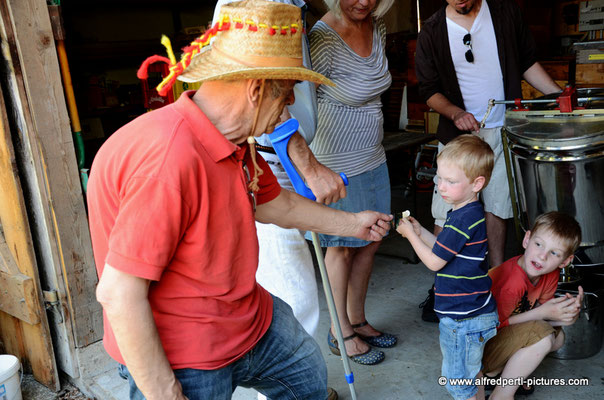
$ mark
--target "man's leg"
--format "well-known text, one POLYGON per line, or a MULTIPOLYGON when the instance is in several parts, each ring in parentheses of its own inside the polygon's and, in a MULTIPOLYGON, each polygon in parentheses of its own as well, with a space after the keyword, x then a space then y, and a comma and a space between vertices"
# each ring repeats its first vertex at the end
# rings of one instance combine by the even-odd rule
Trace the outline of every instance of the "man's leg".
MULTIPOLYGON (((190 400, 230 400, 235 387, 233 376, 233 370, 239 362, 237 362, 217 370, 181 369, 173 371, 181 385, 185 396, 190 400)), ((129 400, 145 400, 145 398, 138 388, 129 372, 125 366, 119 365, 119 373, 121 377, 128 380, 129 386, 129 400)))
POLYGON ((488 243, 490 265, 493 267, 500 265, 504 262, 504 254, 506 239, 506 231, 507 227, 506 220, 500 218, 490 212, 486 212, 485 215, 488 243))
POLYGON ((501 128, 491 128, 487 129, 481 129, 478 136, 488 143, 494 153, 494 165, 490 180, 487 186, 480 194, 481 199, 484 205, 487 231, 489 254, 489 259, 491 267, 497 266, 504 262, 504 253, 506 241, 506 220, 513 217, 509 185, 501 135, 501 128))
POLYGON ((308 333, 314 337, 316 333, 319 321, 319 314, 318 291, 312 257, 305 239, 298 229, 284 229, 272 224, 256 223, 259 245, 259 264, 256 276, 257 282, 272 294, 280 298, 292 307, 294 315, 308 333))
POLYGON ((296 400, 301 399, 323 400, 327 398, 327 368, 319 347, 315 340, 307 333, 295 318, 289 306, 279 298, 273 297, 274 302, 273 311, 273 318, 270 328, 253 350, 248 353, 249 357, 246 361, 247 371, 241 375, 237 374, 236 378, 241 386, 254 388, 265 395, 270 399, 296 400))
MULTIPOLYGON (((300 231, 296 229, 285 229, 273 224, 265 224, 256 222, 257 233, 259 244, 259 263, 256 278, 257 282, 273 295, 278 297, 287 303, 292 309, 295 317, 309 334, 315 338, 319 321, 319 312, 318 293, 313 262, 306 240, 300 231)), ((259 393, 258 400, 266 400, 265 396, 259 393)))

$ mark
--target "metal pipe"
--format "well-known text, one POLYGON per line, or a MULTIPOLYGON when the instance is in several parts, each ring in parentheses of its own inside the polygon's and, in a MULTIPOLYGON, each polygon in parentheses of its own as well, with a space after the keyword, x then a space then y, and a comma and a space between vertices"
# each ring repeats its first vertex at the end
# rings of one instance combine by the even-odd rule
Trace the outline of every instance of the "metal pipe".
POLYGON ((357 400, 354 384, 354 376, 351 370, 343 339, 343 335, 339 321, 335 304, 329 280, 327 273, 322 250, 320 245, 320 241, 317 233, 311 231, 312 240, 318 263, 323 285, 324 291, 326 295, 329 312, 331 317, 334 322, 335 332, 338 342, 342 348, 342 357, 345 373, 345 378, 348 383, 351 394, 353 400, 357 400))
POLYGON ((83 139, 81 133, 81 127, 73 87, 64 41, 59 39, 57 42, 57 49, 61 71, 68 109, 72 126, 73 134, 76 147, 76 156, 79 170, 84 169, 84 163, 85 153, 83 139))
MULTIPOLYGON (((556 99, 523 99, 519 101, 522 104, 547 103, 556 102, 556 99)), ((577 98, 577 103, 585 103, 591 101, 597 101, 604 100, 604 96, 596 96, 594 97, 585 97, 577 98)), ((491 100, 493 104, 517 104, 517 101, 513 100, 491 100)))
POLYGON ((74 93, 72 80, 67 56, 65 48, 65 44, 63 39, 56 39, 56 46, 63 83, 68 110, 72 127, 72 133, 74 140, 74 144, 76 152, 76 158, 83 192, 87 193, 88 169, 84 168, 85 162, 85 148, 81 130, 81 126, 74 93))
POLYGON ((516 193, 516 189, 514 183, 514 177, 512 165, 511 149, 510 149, 507 136, 507 131, 503 127, 501 131, 503 150, 509 189, 512 206, 514 220, 515 232, 518 243, 521 243, 524 236, 524 233, 520 219, 521 217, 521 213, 520 206, 518 202, 518 197, 516 193))

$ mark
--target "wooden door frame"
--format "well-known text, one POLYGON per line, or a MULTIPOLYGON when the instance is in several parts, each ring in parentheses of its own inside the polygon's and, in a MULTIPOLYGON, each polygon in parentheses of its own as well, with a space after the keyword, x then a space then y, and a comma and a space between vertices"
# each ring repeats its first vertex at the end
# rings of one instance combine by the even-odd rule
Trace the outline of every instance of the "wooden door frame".
MULTIPOLYGON (((94 295, 97 281, 86 213, 60 72, 46 0, 0 0, 0 28, 2 32, 2 51, 8 73, 2 79, 19 171, 38 265, 39 280, 44 291, 56 292, 59 302, 56 312, 49 314, 57 363, 61 369, 73 378, 79 378, 79 368, 76 351, 102 339, 102 310, 94 295)), ((47 380, 45 384, 58 390, 58 381, 47 380)), ((34 375, 38 378, 36 367, 32 365, 34 375)))

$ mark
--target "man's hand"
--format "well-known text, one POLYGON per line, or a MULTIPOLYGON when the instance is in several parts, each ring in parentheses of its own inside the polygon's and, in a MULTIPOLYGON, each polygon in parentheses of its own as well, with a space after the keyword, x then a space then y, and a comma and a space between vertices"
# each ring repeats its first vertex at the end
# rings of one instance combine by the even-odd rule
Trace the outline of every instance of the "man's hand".
POLYGON ((336 202, 342 198, 346 197, 346 187, 341 177, 330 169, 317 162, 317 163, 313 165, 312 170, 308 170, 305 176, 306 181, 309 187, 316 197, 316 202, 328 205, 336 202))
POLYGON ((461 110, 452 115, 452 120, 457 128, 460 130, 465 131, 477 132, 481 129, 479 123, 472 114, 462 110, 461 110))
POLYGON ((393 215, 388 215, 374 211, 364 211, 355 214, 357 222, 354 236, 360 239, 371 241, 380 241, 388 233, 390 225, 389 222, 393 219, 393 215))

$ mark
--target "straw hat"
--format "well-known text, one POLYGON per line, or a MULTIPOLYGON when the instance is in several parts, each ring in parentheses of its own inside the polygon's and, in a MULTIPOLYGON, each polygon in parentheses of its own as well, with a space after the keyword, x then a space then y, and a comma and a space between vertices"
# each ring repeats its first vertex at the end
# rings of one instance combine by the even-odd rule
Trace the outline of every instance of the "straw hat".
POLYGON ((336 85, 325 76, 303 67, 302 44, 304 30, 300 8, 292 5, 261 0, 247 0, 222 5, 219 21, 202 36, 185 49, 180 61, 176 62, 167 38, 162 38, 162 43, 166 46, 169 58, 154 56, 146 60, 139 70, 139 78, 144 79, 148 64, 157 61, 163 61, 170 64, 170 73, 157 88, 159 93, 166 92, 174 83, 176 79, 186 82, 200 82, 214 80, 259 79, 280 79, 303 80, 334 86, 336 85))
POLYGON ((209 50, 193 58, 189 66, 178 79, 187 82, 196 82, 220 79, 241 79, 256 78, 306 80, 321 84, 333 84, 329 79, 304 67, 302 61, 302 44, 303 26, 300 7, 276 2, 249 0, 222 5, 219 20, 219 29, 227 24, 228 28, 217 35, 209 50))

